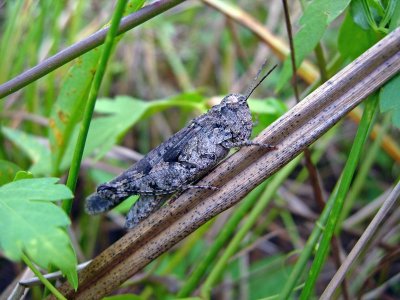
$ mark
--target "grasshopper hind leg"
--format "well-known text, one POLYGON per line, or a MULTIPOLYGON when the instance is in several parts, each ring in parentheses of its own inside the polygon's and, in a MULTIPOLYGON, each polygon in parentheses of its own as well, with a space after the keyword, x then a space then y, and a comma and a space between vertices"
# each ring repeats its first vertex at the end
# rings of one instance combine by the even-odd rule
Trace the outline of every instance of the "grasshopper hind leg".
POLYGON ((139 199, 133 204, 128 213, 126 217, 126 221, 125 228, 130 229, 134 227, 149 216, 153 212, 160 208, 166 201, 171 195, 141 195, 139 199))

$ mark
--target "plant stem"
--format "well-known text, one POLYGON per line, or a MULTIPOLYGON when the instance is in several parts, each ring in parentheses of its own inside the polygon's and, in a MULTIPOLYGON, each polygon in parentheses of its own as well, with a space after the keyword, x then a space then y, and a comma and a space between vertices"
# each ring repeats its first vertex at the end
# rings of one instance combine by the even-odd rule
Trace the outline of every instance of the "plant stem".
POLYGON ((33 264, 28 257, 28 256, 23 253, 22 254, 22 259, 24 262, 40 280, 43 284, 57 299, 62 300, 67 300, 51 283, 47 280, 33 264))
POLYGON ((367 103, 351 150, 340 180, 339 182, 338 191, 334 199, 334 204, 331 212, 319 247, 312 265, 302 293, 300 299, 310 299, 315 284, 323 265, 329 250, 330 241, 335 231, 343 206, 345 198, 347 194, 359 160, 362 151, 370 129, 373 123, 374 115, 377 104, 377 96, 372 96, 367 103))
MULTIPOLYGON (((88 132, 96 101, 99 89, 104 75, 108 60, 110 56, 113 45, 113 42, 118 32, 118 26, 122 17, 127 1, 128 0, 119 0, 114 11, 110 26, 105 43, 93 81, 84 113, 83 119, 73 157, 66 185, 73 191, 75 191, 79 171, 88 132)), ((62 205, 63 209, 68 213, 70 212, 72 205, 72 200, 65 200, 62 205)))
POLYGON ((377 137, 370 147, 368 152, 363 160, 363 164, 361 165, 353 182, 352 187, 349 192, 341 214, 341 221, 343 221, 348 217, 356 199, 358 197, 362 187, 367 186, 368 182, 366 182, 367 177, 370 170, 373 164, 376 160, 381 144, 383 137, 385 136, 391 125, 391 118, 392 116, 389 112, 384 118, 382 126, 379 131, 377 137))

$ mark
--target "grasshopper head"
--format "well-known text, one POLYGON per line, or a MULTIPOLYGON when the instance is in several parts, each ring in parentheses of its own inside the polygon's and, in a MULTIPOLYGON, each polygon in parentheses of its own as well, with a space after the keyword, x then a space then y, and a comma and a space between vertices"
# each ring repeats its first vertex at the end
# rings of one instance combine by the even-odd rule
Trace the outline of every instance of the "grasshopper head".
POLYGON ((246 102, 247 98, 243 95, 234 93, 232 94, 228 94, 230 95, 225 96, 221 102, 221 104, 226 105, 232 105, 239 104, 245 102, 246 102))

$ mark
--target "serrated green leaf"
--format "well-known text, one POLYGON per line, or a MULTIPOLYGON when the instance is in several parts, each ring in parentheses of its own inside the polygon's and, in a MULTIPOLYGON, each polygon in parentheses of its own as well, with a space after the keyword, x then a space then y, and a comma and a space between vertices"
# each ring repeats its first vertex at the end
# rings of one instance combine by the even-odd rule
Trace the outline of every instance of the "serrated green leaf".
MULTIPOLYGON (((299 22, 301 26, 294 38, 295 57, 297 66, 298 68, 307 55, 311 53, 321 39, 328 25, 342 13, 350 3, 350 0, 341 0, 337 1, 325 0, 313 0, 306 8, 299 22)), ((276 89, 281 90, 291 76, 292 74, 291 61, 289 56, 285 60, 276 89)))
POLYGON ((204 100, 204 98, 200 93, 196 92, 185 92, 180 94, 179 94, 168 99, 170 101, 178 101, 191 102, 203 104, 204 100))
POLYGON ((393 125, 397 127, 398 128, 400 128, 400 109, 397 109, 393 111, 392 117, 392 121, 393 125))
POLYGON ((0 226, 3 230, 0 236, 0 247, 6 256, 13 260, 20 260, 23 251, 37 264, 43 268, 53 265, 60 269, 74 287, 77 288, 77 277, 76 268, 77 260, 70 241, 64 228, 70 224, 70 220, 63 210, 52 202, 63 199, 69 199, 73 197, 71 191, 65 186, 61 184, 56 184, 58 178, 41 178, 37 179, 24 179, 13 182, 0 187, 0 226))
POLYGON ((13 181, 13 179, 18 171, 20 171, 20 167, 11 162, 4 160, 0 160, 0 186, 9 182, 13 181))
POLYGON ((3 134, 25 153, 32 161, 32 165, 29 170, 31 172, 36 175, 49 175, 51 171, 50 152, 48 148, 44 144, 39 142, 39 137, 14 129, 3 127, 1 129, 3 134))

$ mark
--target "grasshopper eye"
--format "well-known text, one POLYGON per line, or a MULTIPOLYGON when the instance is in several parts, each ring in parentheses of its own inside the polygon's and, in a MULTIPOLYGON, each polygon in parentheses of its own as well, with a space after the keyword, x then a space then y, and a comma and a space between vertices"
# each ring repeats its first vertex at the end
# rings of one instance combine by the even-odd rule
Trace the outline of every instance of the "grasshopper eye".
POLYGON ((117 191, 114 187, 109 186, 105 185, 100 185, 97 189, 97 193, 103 198, 109 199, 113 199, 117 191))
POLYGON ((240 94, 230 94, 223 98, 222 103, 226 105, 232 104, 236 104, 241 102, 245 102, 246 100, 245 96, 244 96, 240 94))

